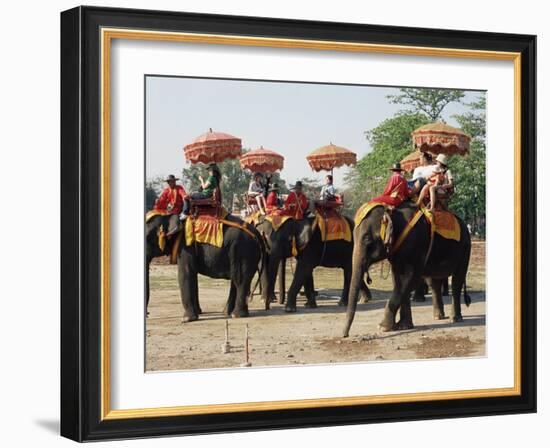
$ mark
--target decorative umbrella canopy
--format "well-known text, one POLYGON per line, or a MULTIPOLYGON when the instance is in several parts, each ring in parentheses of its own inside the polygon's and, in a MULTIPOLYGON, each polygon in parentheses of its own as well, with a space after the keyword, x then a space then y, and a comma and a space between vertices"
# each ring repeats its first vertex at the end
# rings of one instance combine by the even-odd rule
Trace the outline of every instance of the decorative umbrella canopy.
POLYGON ((469 150, 471 137, 459 129, 453 127, 441 122, 435 122, 420 127, 412 132, 412 136, 415 148, 423 152, 428 151, 437 154, 441 153, 450 155, 455 154, 465 155, 469 150))
POLYGON ((272 173, 278 170, 282 170, 284 165, 284 157, 280 154, 272 150, 266 149, 261 146, 260 148, 250 151, 240 157, 240 164, 243 169, 247 169, 254 172, 272 173))
POLYGON ((184 146, 184 151, 186 159, 193 163, 210 163, 214 162, 218 163, 228 159, 234 159, 240 156, 242 149, 241 139, 222 132, 215 132, 210 128, 209 132, 201 135, 189 144, 184 146))
POLYGON ((334 145, 331 142, 330 144, 319 148, 310 153, 306 158, 311 168, 315 171, 320 171, 322 170, 331 171, 335 168, 345 165, 352 165, 356 163, 357 157, 355 153, 345 148, 334 145))

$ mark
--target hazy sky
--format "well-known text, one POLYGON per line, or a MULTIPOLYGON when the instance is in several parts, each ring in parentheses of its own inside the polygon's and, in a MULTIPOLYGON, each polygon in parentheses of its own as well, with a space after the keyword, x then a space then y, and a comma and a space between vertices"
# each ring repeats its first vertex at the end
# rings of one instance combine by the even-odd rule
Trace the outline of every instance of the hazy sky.
MULTIPOLYGON (((263 146, 281 153, 285 158, 285 166, 281 176, 292 184, 297 178, 308 177, 322 178, 325 174, 313 172, 306 161, 306 155, 318 147, 332 143, 345 147, 357 153, 359 159, 370 150, 364 132, 375 127, 385 119, 394 115, 402 106, 388 103, 386 95, 397 93, 397 88, 255 81, 243 81, 158 77, 148 76, 146 80, 146 172, 147 178, 173 173, 179 176, 186 163, 182 147, 209 129, 229 133, 242 139, 243 147, 253 149, 263 146)), ((450 125, 457 125, 450 115, 464 112, 468 106, 452 103, 444 110, 444 118, 450 125)), ((342 185, 345 169, 336 169, 335 174, 335 186, 342 185)), ((480 96, 480 92, 466 92, 465 103, 470 102, 480 96)))

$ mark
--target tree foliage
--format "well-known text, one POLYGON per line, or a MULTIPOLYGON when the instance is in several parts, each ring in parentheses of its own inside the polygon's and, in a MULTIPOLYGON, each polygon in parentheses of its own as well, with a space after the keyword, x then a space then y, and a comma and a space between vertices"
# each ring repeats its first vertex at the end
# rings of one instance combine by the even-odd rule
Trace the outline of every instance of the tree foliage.
POLYGON ((449 162, 453 173, 455 184, 455 193, 451 198, 449 207, 466 221, 471 226, 473 231, 481 237, 485 236, 486 185, 486 119, 485 110, 486 100, 483 96, 480 100, 469 104, 470 111, 454 117, 464 131, 472 137, 470 153, 464 157, 456 156, 452 157, 449 162))
POLYGON ((413 148, 411 132, 418 127, 430 122, 424 114, 407 112, 398 114, 391 118, 385 120, 376 127, 365 134, 371 146, 372 150, 359 161, 355 167, 346 177, 346 181, 349 187, 345 192, 346 202, 346 207, 348 211, 356 209, 363 203, 381 193, 387 180, 391 165, 398 162, 408 154, 413 148))
POLYGON ((464 91, 460 90, 440 89, 412 88, 401 88, 398 95, 387 95, 391 103, 398 104, 406 106, 408 111, 412 111, 416 113, 421 113, 427 116, 430 121, 435 121, 441 119, 441 115, 445 107, 449 104, 455 102, 460 102, 464 96, 464 91))

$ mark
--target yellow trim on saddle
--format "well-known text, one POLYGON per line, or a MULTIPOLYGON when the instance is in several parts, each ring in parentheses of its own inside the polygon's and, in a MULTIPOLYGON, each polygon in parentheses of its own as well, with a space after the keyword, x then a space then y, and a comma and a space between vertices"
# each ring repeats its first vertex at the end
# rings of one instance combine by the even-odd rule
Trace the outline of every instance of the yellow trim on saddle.
POLYGON ((220 221, 221 223, 226 225, 229 227, 233 227, 239 229, 243 231, 249 235, 254 238, 256 238, 256 236, 251 230, 246 227, 246 224, 243 224, 231 221, 225 219, 221 219, 220 221))
POLYGON ((435 232, 437 233, 442 237, 446 239, 451 239, 456 241, 460 241, 461 235, 461 230, 460 225, 456 217, 453 213, 447 211, 438 213, 448 213, 452 217, 453 223, 453 229, 448 228, 438 225, 436 215, 437 211, 433 213, 424 208, 422 209, 431 227, 432 239, 435 232))
POLYGON ((164 211, 156 210, 151 210, 146 213, 145 220, 146 223, 150 221, 153 218, 157 216, 164 216, 168 215, 168 212, 164 211))
POLYGON ((407 224, 403 231, 402 231, 394 245, 391 248, 389 255, 394 254, 401 246, 411 231, 419 220, 424 214, 423 210, 418 210, 413 217, 407 224))
POLYGON ((315 212, 315 219, 313 225, 313 232, 318 225, 321 235, 322 241, 326 241, 343 240, 350 242, 352 241, 352 235, 350 226, 348 221, 342 216, 336 216, 330 217, 325 219, 319 212, 315 212), (343 224, 344 228, 337 232, 327 232, 327 220, 333 220, 338 218, 343 224))
POLYGON ((296 238, 294 237, 292 238, 292 242, 291 251, 292 257, 296 257, 299 253, 296 243, 296 238))
POLYGON ((157 233, 158 241, 158 246, 163 253, 166 245, 166 236, 162 226, 160 226, 157 233))
POLYGON ((173 245, 172 248, 170 256, 170 264, 176 264, 177 262, 177 256, 179 252, 179 248, 181 244, 181 242, 185 233, 185 229, 181 229, 178 233, 175 240, 173 245))
POLYGON ((386 208, 386 204, 382 202, 367 202, 362 205, 357 211, 354 218, 355 226, 357 227, 365 218, 371 210, 378 206, 382 206, 382 207, 386 208))
POLYGON ((287 215, 276 214, 270 215, 269 214, 265 216, 265 219, 270 222, 272 227, 274 231, 277 231, 287 220, 291 219, 291 216, 287 215))

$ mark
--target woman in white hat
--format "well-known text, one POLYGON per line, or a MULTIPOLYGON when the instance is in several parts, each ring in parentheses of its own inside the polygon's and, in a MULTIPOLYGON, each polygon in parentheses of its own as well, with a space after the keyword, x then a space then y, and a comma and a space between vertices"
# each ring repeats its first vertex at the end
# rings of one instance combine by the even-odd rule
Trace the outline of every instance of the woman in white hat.
POLYGON ((417 202, 418 205, 422 205, 424 199, 429 191, 430 197, 430 204, 428 210, 433 211, 436 207, 437 196, 446 196, 453 192, 453 180, 452 175, 448 167, 447 156, 443 154, 439 154, 436 158, 436 164, 432 176, 428 179, 428 183, 422 189, 417 202))

